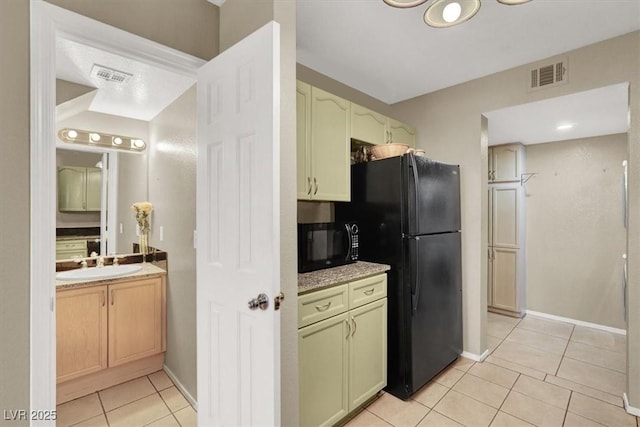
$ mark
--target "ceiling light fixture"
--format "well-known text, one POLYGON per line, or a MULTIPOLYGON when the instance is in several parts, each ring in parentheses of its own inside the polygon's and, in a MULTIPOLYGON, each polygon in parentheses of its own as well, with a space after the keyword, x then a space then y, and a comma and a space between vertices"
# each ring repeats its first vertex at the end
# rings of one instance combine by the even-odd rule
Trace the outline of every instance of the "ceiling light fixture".
MULTIPOLYGON (((431 27, 440 28, 450 27, 464 22, 472 18, 478 11, 481 5, 481 0, 434 0, 424 13, 424 22, 431 27)), ((398 8, 408 8, 415 7, 427 2, 429 0, 383 0, 387 5, 398 8)), ((530 2, 532 0, 497 0, 499 3, 507 5, 518 5, 530 2)))
POLYGON ((146 144, 144 140, 138 138, 88 131, 84 130, 64 128, 58 132, 58 136, 62 141, 67 143, 114 149, 132 152, 143 152, 146 148, 146 144))
POLYGON ((459 24, 468 20, 476 14, 480 8, 481 3, 480 0, 436 0, 428 7, 424 14, 424 20, 427 25, 438 28, 444 28, 459 24))
POLYGON ((500 3, 507 5, 517 5, 526 3, 532 0, 496 0, 500 3))
POLYGON ((574 125, 576 124, 570 123, 566 124, 562 124, 557 126, 556 129, 559 131, 564 131, 572 129, 576 126, 574 125))
POLYGON ((402 8, 409 8, 418 6, 426 2, 428 0, 383 0, 385 3, 393 7, 402 8))

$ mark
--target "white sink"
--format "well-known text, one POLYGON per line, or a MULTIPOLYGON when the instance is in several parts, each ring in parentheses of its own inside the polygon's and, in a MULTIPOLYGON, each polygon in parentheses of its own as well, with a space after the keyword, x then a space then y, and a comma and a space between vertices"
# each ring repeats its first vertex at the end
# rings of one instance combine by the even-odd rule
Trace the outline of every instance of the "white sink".
POLYGON ((93 280, 110 278, 122 276, 140 271, 142 268, 140 265, 130 264, 125 265, 109 266, 70 270, 57 273, 56 275, 56 279, 65 281, 86 280, 93 280))

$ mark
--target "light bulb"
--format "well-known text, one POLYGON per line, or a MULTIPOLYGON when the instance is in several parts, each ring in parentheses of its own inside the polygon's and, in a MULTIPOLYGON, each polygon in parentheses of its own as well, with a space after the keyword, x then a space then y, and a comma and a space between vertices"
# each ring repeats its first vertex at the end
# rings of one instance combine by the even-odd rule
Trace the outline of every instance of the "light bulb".
POLYGON ((74 130, 69 130, 67 135, 68 135, 69 138, 74 139, 78 136, 77 132, 74 130))
POLYGON ((120 137, 114 137, 113 140, 113 144, 117 145, 121 145, 123 141, 122 140, 120 137))
POLYGON ((443 9, 442 17, 447 23, 451 23, 456 21, 460 17, 462 9, 460 4, 457 2, 453 2, 446 5, 443 9))
POLYGON ((143 141, 139 139, 136 139, 132 141, 133 145, 137 148, 141 148, 145 146, 144 141, 143 141))
POLYGON ((92 142, 96 142, 100 141, 101 138, 99 134, 95 133, 91 133, 90 135, 90 139, 92 142))

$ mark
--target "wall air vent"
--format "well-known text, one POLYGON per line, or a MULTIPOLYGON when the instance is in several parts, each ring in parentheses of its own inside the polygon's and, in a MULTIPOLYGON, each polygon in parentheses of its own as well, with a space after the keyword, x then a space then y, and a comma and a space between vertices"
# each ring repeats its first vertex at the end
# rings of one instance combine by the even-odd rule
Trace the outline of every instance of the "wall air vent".
POLYGON ((542 65, 535 68, 531 69, 529 74, 528 89, 530 91, 538 90, 544 88, 556 86, 561 84, 565 84, 568 82, 567 59, 563 57, 563 59, 542 65))
POLYGON ((98 64, 94 64, 91 71, 91 77, 99 78, 106 81, 118 83, 128 83, 133 75, 128 73, 104 66, 98 64))

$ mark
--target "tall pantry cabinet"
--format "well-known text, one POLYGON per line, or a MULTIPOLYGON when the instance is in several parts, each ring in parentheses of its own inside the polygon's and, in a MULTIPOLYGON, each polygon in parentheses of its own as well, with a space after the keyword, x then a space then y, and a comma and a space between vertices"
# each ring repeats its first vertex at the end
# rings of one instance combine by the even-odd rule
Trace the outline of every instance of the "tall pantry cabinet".
POLYGON ((506 144, 497 146, 489 147, 488 224, 488 307, 490 311, 513 316, 522 317, 525 312, 525 212, 524 208, 525 194, 521 177, 524 172, 525 150, 523 144, 506 144))

